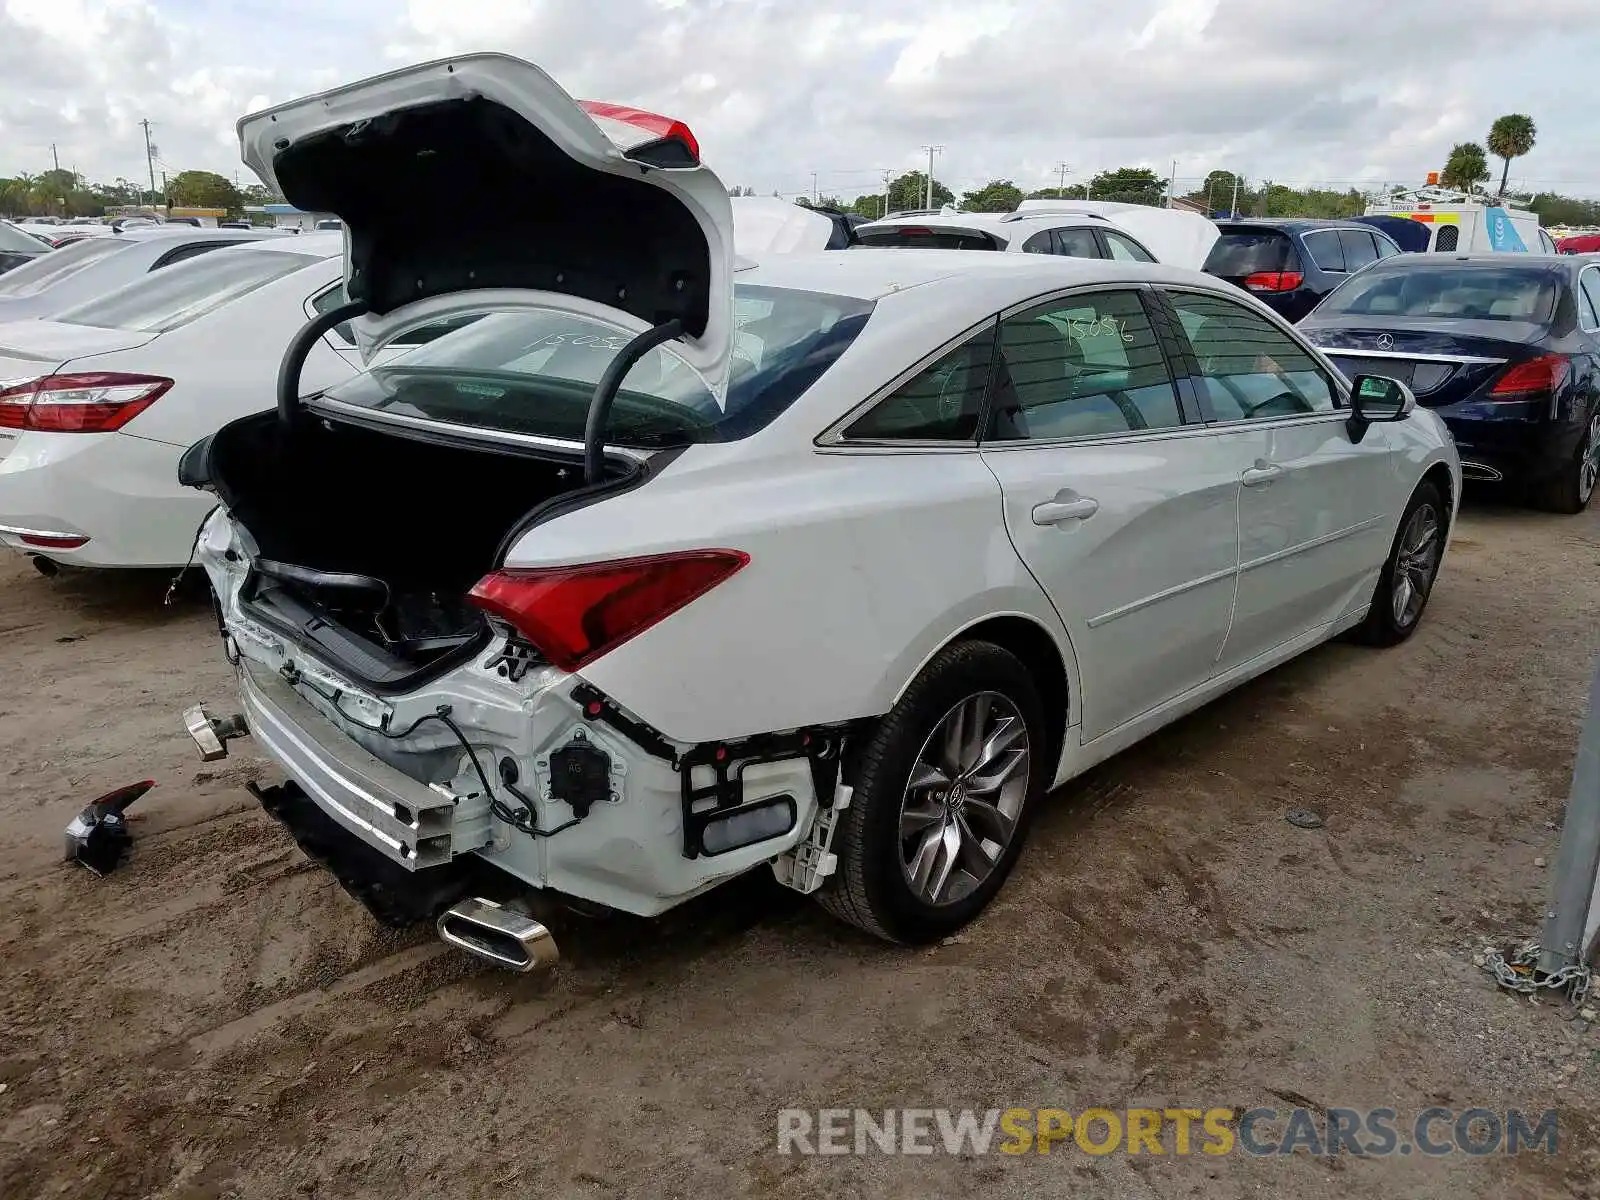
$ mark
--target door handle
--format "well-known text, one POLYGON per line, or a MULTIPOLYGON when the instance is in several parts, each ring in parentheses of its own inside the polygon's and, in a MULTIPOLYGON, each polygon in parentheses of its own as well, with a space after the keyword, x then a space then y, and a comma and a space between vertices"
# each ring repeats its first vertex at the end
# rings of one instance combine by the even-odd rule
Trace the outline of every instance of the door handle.
POLYGON ((1258 458, 1252 467, 1245 469, 1241 475, 1241 481, 1244 486, 1251 487, 1267 486, 1284 474, 1284 468, 1280 466, 1258 458))
POLYGON ((1096 499, 1079 495, 1071 489, 1063 489, 1050 501, 1038 504, 1032 510, 1032 519, 1035 524, 1041 526, 1060 525, 1072 520, 1090 518, 1098 512, 1099 505, 1096 499))

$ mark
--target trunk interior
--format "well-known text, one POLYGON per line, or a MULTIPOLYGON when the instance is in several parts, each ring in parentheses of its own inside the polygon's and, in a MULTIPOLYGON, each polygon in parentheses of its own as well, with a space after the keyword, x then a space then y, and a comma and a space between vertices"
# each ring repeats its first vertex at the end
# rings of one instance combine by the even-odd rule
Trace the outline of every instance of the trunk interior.
POLYGON ((465 599, 470 588, 496 565, 499 546, 511 528, 540 503, 582 486, 582 465, 496 447, 453 445, 328 420, 303 412, 287 434, 272 411, 231 423, 211 438, 205 472, 232 515, 253 537, 260 551, 243 597, 252 614, 314 645, 364 683, 391 689, 464 657, 488 636, 487 621, 465 599))

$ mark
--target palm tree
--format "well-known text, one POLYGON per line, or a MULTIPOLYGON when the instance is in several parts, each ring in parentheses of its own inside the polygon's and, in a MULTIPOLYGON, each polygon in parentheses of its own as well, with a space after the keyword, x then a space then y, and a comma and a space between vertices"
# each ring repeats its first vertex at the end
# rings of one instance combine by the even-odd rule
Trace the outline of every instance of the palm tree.
POLYGON ((1511 159, 1528 154, 1536 143, 1536 127, 1532 118, 1523 114, 1508 114, 1498 118, 1493 122, 1487 138, 1487 145, 1490 153, 1503 159, 1504 165, 1499 193, 1501 198, 1505 196, 1511 159))
POLYGON ((1446 187, 1465 192, 1472 192, 1478 184, 1489 177, 1490 173, 1484 148, 1476 143, 1461 143, 1453 147, 1441 175, 1441 183, 1446 187))

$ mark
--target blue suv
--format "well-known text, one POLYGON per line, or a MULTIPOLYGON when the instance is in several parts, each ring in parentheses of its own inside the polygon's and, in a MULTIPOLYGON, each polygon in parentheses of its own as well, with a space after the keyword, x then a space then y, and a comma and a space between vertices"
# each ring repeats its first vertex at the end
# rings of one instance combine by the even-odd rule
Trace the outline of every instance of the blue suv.
POLYGON ((1400 246, 1385 233, 1358 221, 1295 219, 1242 219, 1218 222, 1219 236, 1202 268, 1205 272, 1226 280, 1252 293, 1289 321, 1296 322, 1351 274, 1378 260, 1402 253, 1400 246))

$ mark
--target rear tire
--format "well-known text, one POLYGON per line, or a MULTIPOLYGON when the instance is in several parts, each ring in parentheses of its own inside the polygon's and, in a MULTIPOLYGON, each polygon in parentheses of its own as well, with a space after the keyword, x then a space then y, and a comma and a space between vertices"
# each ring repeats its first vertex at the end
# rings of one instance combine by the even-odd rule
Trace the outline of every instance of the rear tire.
POLYGON ((1548 511, 1569 515, 1581 513, 1588 507, 1600 475, 1600 413, 1595 413, 1572 461, 1557 475, 1535 487, 1532 496, 1535 506, 1548 511))
POLYGON ((1353 631, 1356 640, 1372 646, 1389 647, 1409 639, 1419 625, 1439 570, 1447 527, 1447 512, 1438 486, 1426 480, 1419 485, 1403 513, 1390 554, 1379 577, 1367 618, 1353 631))
POLYGON ((818 903, 836 916, 890 942, 922 943, 947 935, 974 918, 999 890, 1019 855, 1035 807, 1053 773, 1044 708, 1032 676, 1016 656, 991 642, 971 641, 948 646, 929 663, 852 759, 853 800, 838 824, 833 845, 839 866, 817 894, 818 903))

